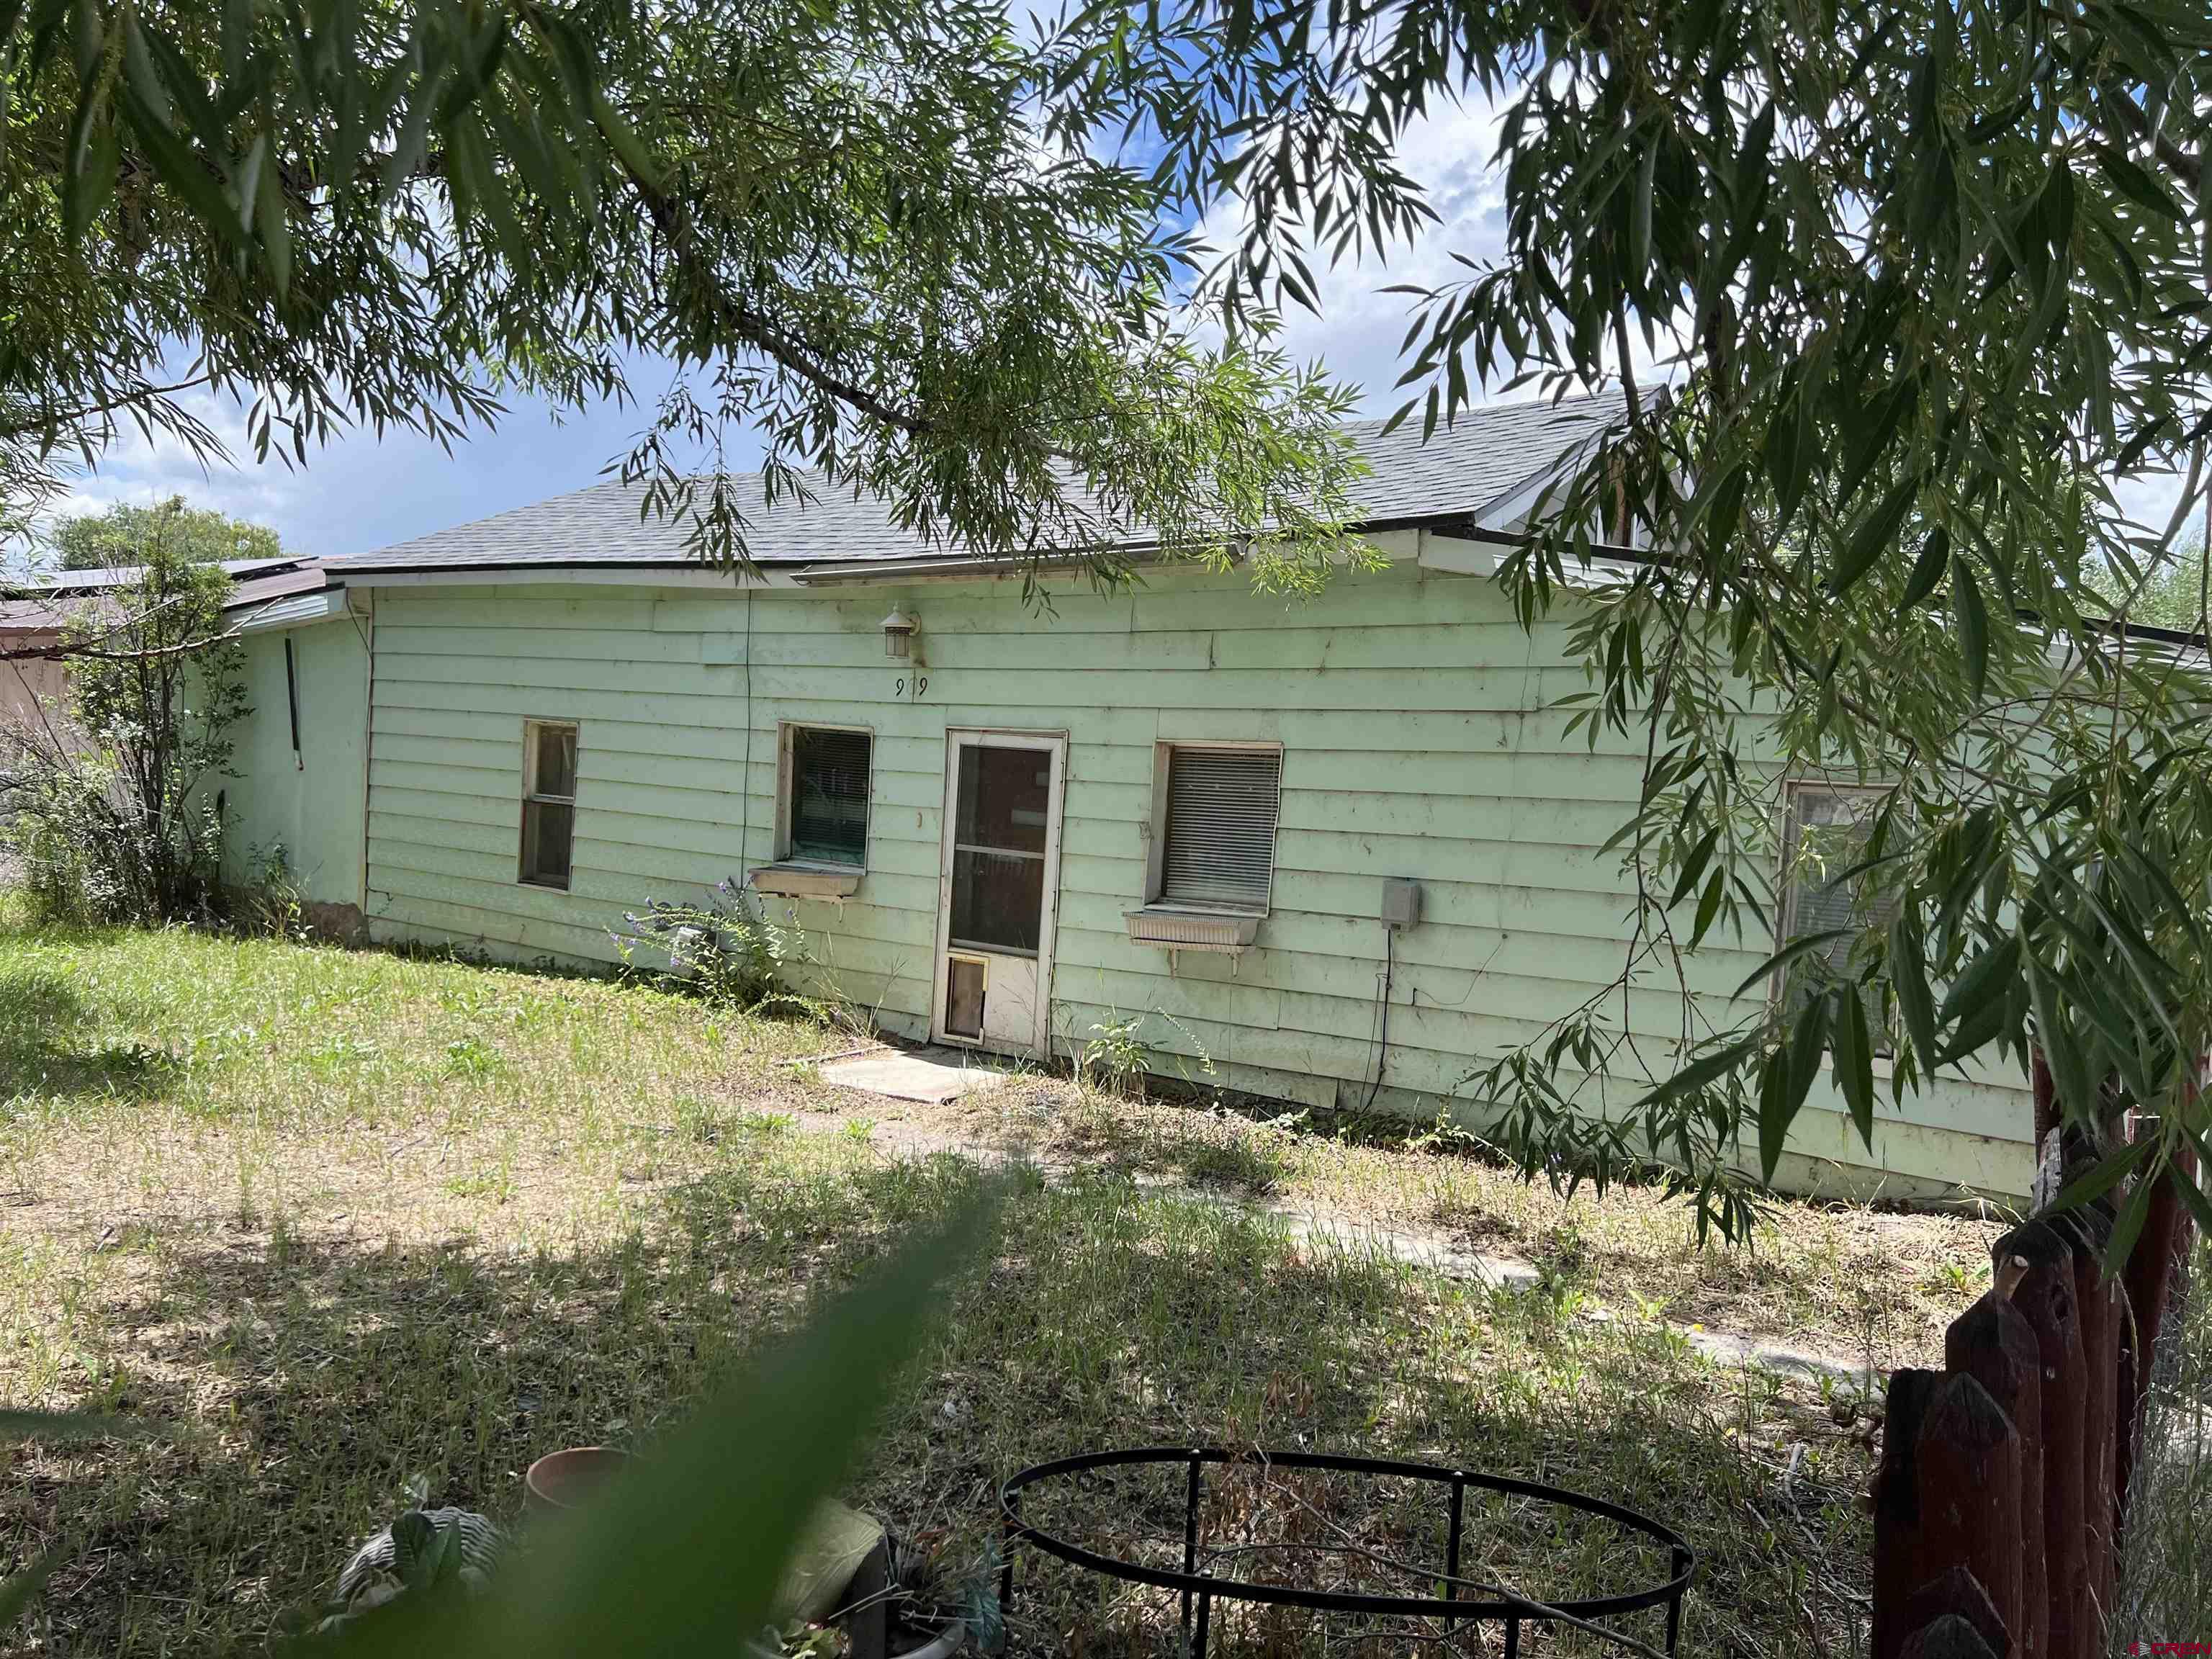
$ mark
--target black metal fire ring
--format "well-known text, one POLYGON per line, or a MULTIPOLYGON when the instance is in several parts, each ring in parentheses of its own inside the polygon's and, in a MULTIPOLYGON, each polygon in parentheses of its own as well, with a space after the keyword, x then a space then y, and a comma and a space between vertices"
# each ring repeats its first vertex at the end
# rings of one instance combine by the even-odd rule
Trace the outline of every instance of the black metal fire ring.
POLYGON ((1297 1451, 1235 1451, 1216 1447, 1145 1447, 1082 1454, 1034 1465, 1008 1478, 1000 1490, 1003 1535, 1001 1603, 1012 1604, 1015 1545, 1026 1544, 1084 1570, 1130 1583, 1181 1592, 1187 1651, 1198 1659, 1205 1653, 1212 1601, 1215 1600, 1297 1607, 1320 1612, 1371 1613, 1442 1620, 1448 1628, 1463 1621, 1503 1623, 1508 1656, 1517 1655, 1522 1625, 1553 1622, 1555 1613, 1588 1620, 1662 1606, 1667 1608, 1666 1652, 1674 1654, 1679 1638, 1682 1601, 1695 1573, 1695 1554, 1680 1534, 1634 1510, 1553 1486, 1435 1463, 1297 1451), (1468 1488, 1525 1498, 1601 1517, 1668 1547, 1674 1571, 1664 1583, 1617 1594, 1559 1601, 1542 1610, 1525 1601, 1354 1594, 1218 1577, 1196 1570, 1197 1526, 1205 1469, 1208 1465, 1286 1468, 1407 1478, 1449 1488, 1450 1504, 1446 1563, 1440 1576, 1449 1584, 1459 1577, 1464 1495, 1468 1488), (1060 1478, 1103 1468, 1139 1466, 1186 1467, 1184 1569, 1179 1571, 1103 1555, 1030 1525, 1021 1517, 1023 1492, 1060 1478))

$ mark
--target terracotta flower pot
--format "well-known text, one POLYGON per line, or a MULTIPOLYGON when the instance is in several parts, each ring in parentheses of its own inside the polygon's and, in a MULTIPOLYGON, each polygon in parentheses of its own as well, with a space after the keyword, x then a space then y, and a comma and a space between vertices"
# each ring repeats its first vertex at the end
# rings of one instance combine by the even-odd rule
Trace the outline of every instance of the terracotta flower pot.
POLYGON ((629 1464, 631 1454, 614 1447, 591 1446, 562 1449, 537 1459, 526 1473, 526 1509, 535 1513, 568 1512, 587 1504, 598 1490, 629 1464))

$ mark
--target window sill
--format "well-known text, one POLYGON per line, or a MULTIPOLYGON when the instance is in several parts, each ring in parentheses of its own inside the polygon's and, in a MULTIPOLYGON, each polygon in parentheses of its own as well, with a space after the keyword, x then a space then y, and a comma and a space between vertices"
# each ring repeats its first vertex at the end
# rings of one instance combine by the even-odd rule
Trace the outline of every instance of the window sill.
POLYGON ((1187 950, 1236 952, 1252 946, 1266 913, 1256 911, 1235 911, 1156 903, 1123 913, 1128 935, 1133 941, 1165 946, 1175 951, 1187 950))
POLYGON ((750 875, 750 885, 757 892, 800 897, 849 897, 856 892, 864 874, 862 868, 804 861, 788 860, 754 869, 750 875))

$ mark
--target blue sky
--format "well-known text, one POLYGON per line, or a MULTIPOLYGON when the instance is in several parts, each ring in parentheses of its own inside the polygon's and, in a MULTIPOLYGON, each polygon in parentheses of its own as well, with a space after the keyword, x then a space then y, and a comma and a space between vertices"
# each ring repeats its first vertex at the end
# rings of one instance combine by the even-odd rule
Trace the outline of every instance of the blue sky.
MULTIPOLYGON (((644 418, 635 406, 597 405, 557 421, 542 400, 510 398, 507 416, 447 452, 427 437, 404 430, 341 432, 327 446, 309 448, 305 468, 275 457, 257 465, 244 434, 244 412, 236 405, 205 396, 191 405, 225 441, 237 464, 204 468, 180 447, 131 437, 111 448, 96 473, 76 480, 64 511, 87 511, 116 501, 143 502, 179 493, 193 502, 276 527, 288 550, 321 556, 364 551, 596 483, 602 467, 627 452, 644 418)), ((665 366, 642 365, 637 390, 650 398, 665 380, 665 366)))
MULTIPOLYGON (((252 462, 241 409, 204 398, 195 410, 227 440, 238 464, 206 470, 173 445, 149 445, 134 435, 111 448, 96 473, 77 480, 64 510, 88 511, 116 501, 143 502, 175 495, 276 527, 289 550, 325 556, 368 550, 596 483, 605 465, 626 453, 645 419, 638 407, 592 406, 556 422, 543 403, 515 398, 503 420, 447 453, 411 432, 346 431, 309 453, 305 469, 252 462)), ((1386 283, 1440 283, 1465 274, 1450 258, 1455 251, 1480 258, 1500 246, 1501 188, 1483 163, 1495 143, 1490 110, 1476 106, 1440 112, 1409 128, 1401 144, 1400 163, 1426 185, 1441 219, 1416 246, 1394 252, 1387 272, 1374 265, 1329 271, 1322 284, 1322 318, 1294 311, 1285 319, 1286 345, 1300 357, 1322 360, 1339 378, 1364 388, 1365 413, 1386 415, 1403 396, 1394 392, 1407 299, 1377 292, 1386 283)), ((2179 492, 2175 480, 2156 479, 2123 487, 2122 502, 2136 518, 2162 522, 2179 492)), ((635 364, 632 390, 649 405, 668 380, 666 365, 635 364)), ((742 468, 757 461, 758 446, 732 434, 729 459, 742 468)))

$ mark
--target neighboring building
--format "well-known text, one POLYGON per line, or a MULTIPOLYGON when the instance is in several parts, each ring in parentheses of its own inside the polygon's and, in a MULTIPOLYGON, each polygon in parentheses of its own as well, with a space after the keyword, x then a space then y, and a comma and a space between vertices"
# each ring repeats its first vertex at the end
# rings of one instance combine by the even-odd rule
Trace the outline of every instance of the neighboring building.
MULTIPOLYGON (((19 720, 38 719, 43 708, 61 698, 66 688, 66 674, 58 659, 10 655, 0 663, 0 727, 19 720)), ((40 650, 58 644, 67 617, 64 606, 42 596, 15 599, 0 597, 0 654, 40 650)))
MULTIPOLYGON (((9 654, 56 646, 71 623, 101 607, 114 592, 140 580, 143 573, 136 568, 106 568, 69 572, 15 583, 0 582, 0 724, 50 716, 67 691, 66 671, 61 659, 9 654)), ((328 585, 314 562, 306 556, 225 562, 221 568, 232 576, 236 594, 228 609, 236 617, 258 617, 259 607, 271 599, 328 585)))
MULTIPOLYGON (((1103 1027, 1134 1016, 1163 1072, 1209 1064, 1221 1085, 1310 1104, 1436 1115, 1483 1062, 1578 1006, 1621 967, 1632 884, 1603 846, 1638 794, 1636 749, 1569 734, 1557 699, 1585 684, 1556 623, 1524 634, 1488 574, 1547 475, 1604 414, 1577 403, 1479 411, 1424 447, 1410 428, 1382 441, 1369 428, 1368 537, 1391 561, 1382 573, 1342 573, 1309 604, 1259 595, 1243 575, 1154 564, 1134 587, 1100 594, 1078 574, 1052 583, 1045 612, 997 565, 916 544, 874 501, 838 495, 762 514, 750 537, 766 581, 742 587, 691 562, 677 528, 640 518, 634 495, 608 483, 372 555, 329 561, 331 619, 269 633, 255 670, 256 732, 232 799, 241 823, 290 835, 313 897, 363 907, 371 938, 453 945, 521 960, 611 963, 623 910, 739 878, 804 929, 820 973, 895 1034, 1025 1056, 1079 1050, 1103 1027), (302 736, 294 744, 270 683, 278 641, 292 640, 302 736), (908 656, 886 654, 903 623, 908 656)), ((1790 1182, 1905 1194, 2027 1190, 2031 1109, 2020 1078, 1942 1080, 1883 1116, 1872 1158, 1824 1088, 1790 1139, 1790 1182)), ((1632 1027, 1658 1046, 1682 1029, 1681 998, 1655 975, 1625 1002, 1632 1027)), ((1760 939, 1695 959, 1693 992, 1723 1000, 1767 952, 1760 939)), ((1792 823, 1828 825, 1849 804, 1808 786, 1793 794, 1792 823)))
MULTIPOLYGON (((234 583, 224 618, 241 635, 246 688, 255 714, 236 731, 238 778, 220 786, 228 821, 225 861, 239 879, 255 876, 277 856, 310 896, 313 920, 334 933, 359 935, 365 894, 362 838, 367 765, 368 641, 367 620, 349 612, 343 584, 308 557, 225 562, 234 583)), ((109 568, 64 573, 25 598, 0 602, 0 651, 52 645, 70 624, 141 578, 137 569, 109 568)), ((58 659, 0 660, 0 724, 65 717, 66 664, 58 659)))

